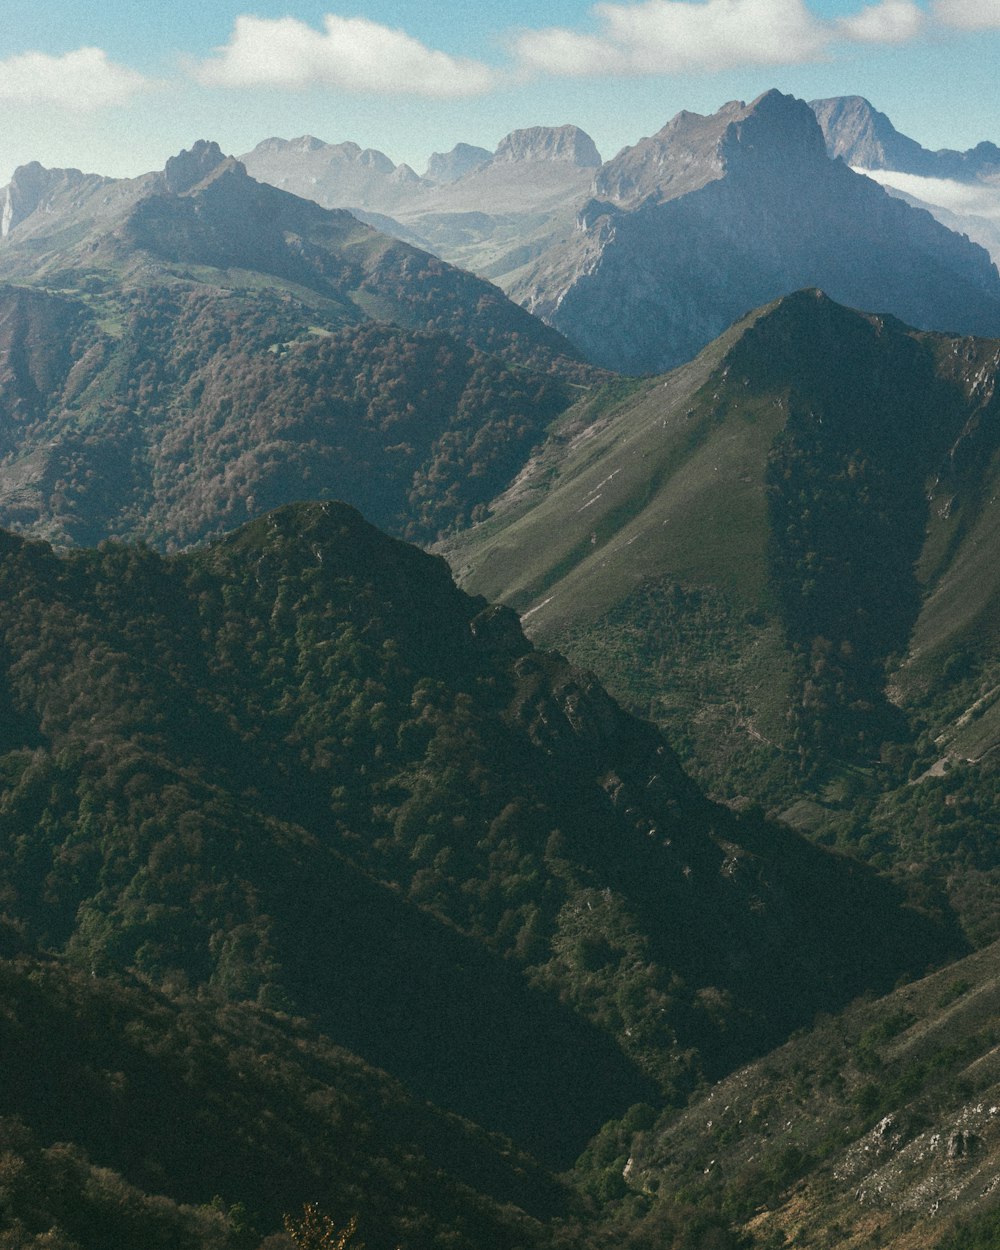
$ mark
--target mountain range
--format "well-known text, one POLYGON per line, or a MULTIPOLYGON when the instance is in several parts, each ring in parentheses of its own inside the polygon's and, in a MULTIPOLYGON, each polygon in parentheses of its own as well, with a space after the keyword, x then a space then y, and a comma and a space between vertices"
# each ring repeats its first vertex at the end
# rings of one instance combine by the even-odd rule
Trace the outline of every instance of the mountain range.
POLYGON ((57 541, 95 543, 108 536, 148 539, 162 545, 185 545, 302 495, 343 498, 364 505, 371 518, 399 532, 425 538, 468 518, 508 481, 552 418, 593 374, 564 339, 505 298, 497 288, 362 224, 345 211, 331 211, 252 179, 214 144, 202 143, 168 162, 163 172, 117 181, 71 171, 18 170, 6 194, 11 224, 0 248, 0 393, 8 418, 0 432, 0 519, 57 541))
MULTIPOLYGON (((352 143, 269 140, 239 161, 205 140, 137 180, 23 166, 0 196, 0 924, 0 1243, 35 1250, 291 1250, 292 1246, 424 1250, 770 1250, 783 1244, 979 1250, 996 1243, 996 996, 1000 709, 996 519, 1000 350, 996 270, 981 250, 848 167, 857 158, 918 161, 863 100, 806 103, 772 92, 705 117, 687 112, 607 162, 576 126, 516 130, 492 153, 465 144, 433 157, 424 176, 352 143), (438 255, 452 248, 554 324, 438 255), (317 203, 308 188, 365 199, 357 213, 317 203)), ((970 187, 990 188, 989 144, 963 159, 970 187)))
MULTIPOLYGON (((590 138, 573 126, 515 132, 462 175, 441 184, 400 170, 379 153, 377 184, 368 176, 376 158, 352 145, 347 173, 341 145, 324 145, 315 140, 268 140, 243 158, 251 172, 333 206, 354 205, 376 223, 499 283, 518 302, 561 331, 594 363, 629 373, 657 372, 688 359, 744 312, 794 289, 817 285, 842 302, 871 311, 889 312, 919 327, 983 334, 1000 334, 1000 278, 985 252, 845 167, 844 162, 951 177, 991 181, 998 149, 986 142, 970 153, 927 153, 857 97, 805 103, 771 90, 750 104, 731 102, 709 117, 683 112, 659 131, 603 163, 590 138)), ((981 239, 992 246, 992 228, 984 221, 981 239)))
POLYGON ((967 151, 944 150, 932 152, 897 131, 889 119, 861 97, 839 97, 810 103, 823 129, 829 154, 879 181, 889 193, 930 211, 941 223, 987 248, 995 263, 1000 263, 1000 149, 988 140, 967 151))

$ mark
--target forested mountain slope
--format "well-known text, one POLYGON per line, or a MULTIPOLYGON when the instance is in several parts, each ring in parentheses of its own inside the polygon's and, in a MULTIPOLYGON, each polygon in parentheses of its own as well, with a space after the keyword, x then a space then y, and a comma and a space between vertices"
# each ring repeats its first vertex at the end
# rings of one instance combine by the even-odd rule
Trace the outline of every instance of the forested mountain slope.
POLYGON ((953 932, 901 906, 901 895, 861 866, 814 849, 789 831, 708 803, 652 728, 625 715, 591 678, 528 645, 511 614, 459 593, 442 562, 382 536, 341 504, 280 510, 218 544, 173 560, 116 546, 57 557, 45 546, 6 536, 0 566, 4 778, 0 824, 6 919, 28 948, 61 953, 98 975, 123 969, 309 1015, 334 1040, 400 1077, 415 1091, 511 1135, 546 1158, 566 1160, 605 1119, 643 1097, 674 1096, 775 1042, 811 1016, 961 948, 953 932))
MULTIPOLYGON (((446 548, 464 585, 518 608, 531 635, 593 667, 621 696, 665 726, 708 784, 732 798, 749 795, 779 809, 806 792, 836 813, 856 812, 837 836, 867 843, 882 864, 927 865, 959 895, 969 923, 981 937, 993 935, 984 883, 971 890, 967 871, 995 873, 988 831, 995 803, 992 766, 996 727, 998 581, 994 559, 1000 343, 917 332, 892 319, 855 313, 814 292, 801 292, 749 316, 688 365, 658 380, 610 391, 570 413, 490 518, 446 548), (875 795, 950 763, 956 773, 902 788, 887 809, 873 806, 875 795)), ((823 826, 824 810, 799 805, 795 817, 804 827, 823 826)))
POLYGON ((564 341, 488 284, 338 213, 257 182, 214 145, 203 143, 171 160, 163 173, 119 181, 25 166, 6 192, 15 205, 0 253, 0 295, 0 521, 64 543, 94 543, 108 536, 138 537, 162 546, 185 545, 225 531, 272 506, 304 497, 347 497, 385 526, 423 540, 468 518, 511 479, 552 418, 590 375, 564 341))

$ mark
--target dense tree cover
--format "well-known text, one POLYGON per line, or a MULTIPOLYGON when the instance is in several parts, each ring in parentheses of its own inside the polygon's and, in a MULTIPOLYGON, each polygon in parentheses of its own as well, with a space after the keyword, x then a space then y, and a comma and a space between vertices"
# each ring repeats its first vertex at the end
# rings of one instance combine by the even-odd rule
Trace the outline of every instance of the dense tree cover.
MULTIPOLYGON (((34 1141, 25 1175, 47 1176, 54 1141, 75 1142, 66 1193, 92 1195, 109 1184, 130 1211, 151 1202, 168 1227, 219 1193, 222 1216, 201 1213, 203 1245, 241 1245, 228 1212, 241 1203, 261 1236, 313 1198, 343 1221, 358 1211, 369 1245, 504 1245, 581 1245, 605 1235, 599 1209, 621 1199, 619 1163, 599 1143, 581 1173, 589 1214, 574 1207, 533 1162, 379 1086, 365 1062, 392 1072, 412 1092, 508 1134, 547 1163, 568 1164, 602 1123, 639 1103, 661 1106, 772 1044, 812 1016, 957 949, 949 930, 899 906, 902 895, 864 869, 818 850, 752 812, 739 818, 703 798, 653 728, 624 714, 592 677, 527 644, 512 613, 459 592, 444 562, 382 535, 341 503, 280 508, 214 545, 174 558, 115 543, 58 556, 44 543, 0 537, 0 943, 21 970, 9 972, 5 1052, 26 1071, 63 1073, 61 1089, 15 1080, 0 1114, 23 1115, 34 1141), (32 951, 57 955, 78 972, 23 962, 32 951), (140 1100, 151 1112, 144 1126, 123 1123, 140 1100), (169 1133, 160 1122, 157 1098, 177 1111, 169 1133), (284 1177, 269 1199, 260 1174, 284 1177), (104 1024, 116 1010, 129 1023, 120 1031, 104 1024)), ((735 1245, 719 1212, 639 1203, 608 1215, 635 1245, 735 1245)), ((9 1218, 23 1245, 52 1229, 86 1250, 94 1241, 55 1206, 18 1206, 9 1218)), ((87 1220, 91 1196, 65 1205, 87 1220)), ((93 1220, 125 1219, 100 1207, 93 1220)))
POLYGON ((92 543, 110 535, 141 537, 158 545, 180 546, 228 529, 280 503, 304 497, 338 497, 362 503, 372 518, 398 533, 425 540, 480 515, 489 499, 513 477, 550 420, 569 402, 567 384, 546 374, 506 364, 460 337, 437 328, 404 329, 381 321, 365 321, 267 289, 239 292, 177 284, 135 290, 115 298, 116 325, 84 315, 68 301, 8 288, 0 303, 12 325, 0 349, 10 363, 9 394, 0 395, 8 419, 0 424, 0 513, 8 522, 66 542, 92 543), (34 343, 34 356, 24 356, 24 338, 34 343))
POLYGON ((66 1245, 140 1247, 154 1245, 250 1250, 309 1202, 336 1213, 360 1213, 360 1233, 372 1250, 389 1247, 541 1245, 547 1221, 576 1220, 580 1208, 570 1192, 506 1142, 412 1098, 398 1083, 318 1036, 304 1020, 225 1000, 217 994, 153 990, 145 979, 95 977, 52 960, 21 958, 0 964, 0 1028, 5 1064, 0 1113, 0 1245, 29 1245, 55 1227, 66 1245))
POLYGON ((129 967, 162 985, 205 986, 232 997, 310 1013, 333 1036, 429 1095, 562 1159, 615 1110, 656 1093, 674 1095, 780 1037, 811 1013, 944 954, 953 938, 899 905, 899 897, 873 876, 751 816, 741 819, 704 801, 653 729, 624 715, 592 678, 528 646, 512 615, 459 593, 442 561, 382 537, 341 504, 284 509, 197 553, 165 560, 146 549, 114 546, 57 557, 44 545, 4 536, 0 576, 3 724, 0 878, 8 930, 30 947, 62 952, 96 974, 129 967))

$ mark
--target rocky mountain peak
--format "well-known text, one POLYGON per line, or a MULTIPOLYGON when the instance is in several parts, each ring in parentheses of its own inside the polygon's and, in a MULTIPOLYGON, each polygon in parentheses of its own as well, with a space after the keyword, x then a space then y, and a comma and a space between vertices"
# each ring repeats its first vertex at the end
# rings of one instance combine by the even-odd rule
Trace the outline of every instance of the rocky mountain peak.
POLYGON ((744 108, 733 111, 721 141, 720 151, 727 169, 733 168, 748 158, 758 165, 762 162, 779 164, 786 172, 792 164, 825 162, 827 155, 823 133, 810 106, 803 101, 771 89, 744 108))
POLYGON ((288 153, 305 153, 315 151, 327 146, 323 141, 311 135, 304 135, 294 139, 288 140, 279 137, 273 136, 261 141, 253 150, 253 154, 288 153))
POLYGON ((215 141, 198 140, 190 150, 185 150, 167 161, 164 171, 164 177, 167 190, 176 195, 189 191, 225 165, 230 165, 245 173, 244 167, 224 154, 215 141))
POLYGON ((868 169, 911 167, 914 163, 923 168, 929 154, 914 141, 900 134, 886 115, 880 112, 862 96, 846 96, 813 101, 809 103, 821 126, 829 154, 834 157, 841 157, 847 164, 868 169))
POLYGON ((494 163, 501 163, 538 160, 562 162, 585 168, 598 168, 601 164, 601 157, 592 139, 576 125, 566 125, 561 127, 533 127, 512 132, 500 142, 493 157, 494 163))
POLYGON ((678 198, 722 177, 729 170, 765 161, 786 163, 797 158, 808 162, 825 159, 824 139, 814 115, 806 103, 771 89, 748 105, 741 101, 730 101, 708 117, 688 111, 681 111, 657 133, 624 150, 603 166, 595 178, 594 191, 599 198, 630 207, 649 199, 661 202, 678 198))
POLYGON ((3 191, 3 198, 0 207, 0 238, 4 238, 42 203, 45 198, 58 188, 82 182, 85 175, 78 169, 47 169, 36 161, 19 167, 15 170, 10 183, 3 191))
POLYGON ((429 160, 425 175, 426 179, 439 183, 451 183, 491 160, 493 154, 484 148, 459 142, 449 153, 433 153, 429 160))
POLYGON ((810 105, 822 127, 829 155, 841 157, 848 165, 871 170, 893 170, 925 177, 953 179, 964 182, 995 181, 1000 172, 1000 148, 987 140, 964 152, 947 149, 932 151, 896 130, 889 118, 861 96, 847 96, 812 101, 810 105))

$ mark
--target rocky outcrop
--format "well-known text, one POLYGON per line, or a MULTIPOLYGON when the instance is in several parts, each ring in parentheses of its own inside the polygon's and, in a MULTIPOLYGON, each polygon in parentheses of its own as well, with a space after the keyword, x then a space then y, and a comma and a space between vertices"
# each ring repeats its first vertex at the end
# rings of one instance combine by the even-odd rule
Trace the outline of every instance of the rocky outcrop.
POLYGON ((497 164, 518 161, 553 161, 562 162, 585 168, 598 168, 601 164, 601 157, 591 137, 574 124, 560 127, 533 127, 514 131, 506 136, 498 145, 493 159, 497 164))
POLYGON ((816 100, 810 104, 822 128, 829 155, 842 158, 848 165, 871 170, 891 170, 920 176, 970 182, 1000 179, 1000 148, 989 142, 983 142, 965 152, 945 149, 932 152, 896 130, 889 118, 860 95, 816 100))
POLYGON ((229 161, 216 142, 200 140, 189 150, 185 150, 167 160, 164 172, 164 181, 166 190, 173 194, 181 194, 191 190, 229 161))
POLYGON ((48 198, 67 188, 72 188, 84 180, 85 175, 78 169, 46 169, 37 162, 32 162, 16 169, 10 183, 3 191, 2 207, 0 211, 0 238, 4 238, 48 198))

